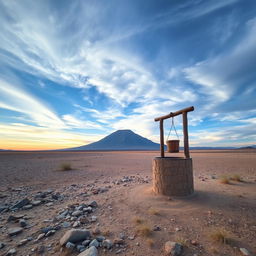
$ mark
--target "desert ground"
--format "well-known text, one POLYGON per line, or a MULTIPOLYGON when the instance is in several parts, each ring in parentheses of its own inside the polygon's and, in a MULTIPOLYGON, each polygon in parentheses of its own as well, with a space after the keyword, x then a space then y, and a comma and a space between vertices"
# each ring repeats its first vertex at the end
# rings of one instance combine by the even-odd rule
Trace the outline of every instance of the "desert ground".
MULTIPOLYGON (((98 249, 98 255, 124 255, 153 256, 166 254, 164 246, 167 241, 172 241, 181 244, 183 248, 181 255, 201 256, 212 255, 256 255, 256 150, 234 150, 232 151, 190 151, 193 162, 195 192, 191 197, 182 198, 154 195, 151 190, 152 184, 152 172, 151 167, 153 158, 159 156, 159 152, 0 152, 0 255, 78 255, 88 247, 88 243, 93 243, 98 249), (71 243, 61 246, 60 241, 64 234, 73 228, 90 230, 91 238, 79 243, 71 243), (71 166, 71 170, 62 170, 64 162, 71 166)), ((177 155, 182 156, 182 152, 177 155)))

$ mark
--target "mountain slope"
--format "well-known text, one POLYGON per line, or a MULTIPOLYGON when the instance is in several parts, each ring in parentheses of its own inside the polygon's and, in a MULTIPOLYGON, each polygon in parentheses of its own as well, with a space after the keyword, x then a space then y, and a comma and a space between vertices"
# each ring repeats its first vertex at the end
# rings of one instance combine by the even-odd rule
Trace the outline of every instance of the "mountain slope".
POLYGON ((159 144, 153 142, 137 134, 130 130, 118 130, 111 134, 96 142, 92 143, 91 144, 73 148, 65 149, 68 150, 158 150, 160 146, 159 145, 159 144))

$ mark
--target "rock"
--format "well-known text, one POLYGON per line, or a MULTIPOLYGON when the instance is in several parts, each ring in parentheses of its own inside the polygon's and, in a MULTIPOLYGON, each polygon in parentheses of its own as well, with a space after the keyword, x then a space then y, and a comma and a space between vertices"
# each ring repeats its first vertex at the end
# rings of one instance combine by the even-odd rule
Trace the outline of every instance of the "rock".
POLYGON ((51 226, 47 227, 41 228, 41 232, 46 234, 47 233, 52 230, 55 230, 55 228, 51 226))
POLYGON ((177 256, 181 255, 182 251, 183 248, 181 244, 175 242, 169 241, 168 241, 165 243, 164 250, 167 255, 173 256, 177 256))
POLYGON ((19 220, 19 224, 22 228, 23 227, 27 226, 27 222, 23 219, 21 219, 19 220))
POLYGON ((24 205, 26 206, 22 207, 22 209, 27 210, 31 209, 33 206, 32 204, 27 204, 29 205, 24 205))
POLYGON ((117 239, 119 238, 113 240, 115 241, 113 243, 115 244, 122 245, 126 242, 122 239, 117 239))
POLYGON ((92 207, 88 206, 90 207, 87 207, 83 208, 83 211, 87 213, 91 213, 92 211, 92 207))
POLYGON ((72 229, 68 231, 67 231, 61 239, 60 238, 60 243, 62 246, 68 242, 70 242, 74 243, 89 239, 91 236, 91 234, 89 230, 83 229, 72 229))
POLYGON ((37 241, 43 238, 45 235, 44 233, 40 234, 39 234, 36 240, 37 241))
POLYGON ((25 206, 26 204, 27 206, 30 202, 30 200, 26 198, 23 199, 19 201, 11 207, 11 211, 13 209, 19 209, 25 206))
POLYGON ((45 237, 48 237, 56 233, 56 229, 55 231, 54 229, 49 231, 45 234, 45 237))
POLYGON ((83 216, 79 218, 79 220, 81 224, 85 224, 89 222, 89 219, 87 217, 83 216))
POLYGON ((131 236, 129 236, 128 239, 130 240, 134 240, 135 238, 135 236, 133 235, 131 236))
POLYGON ((43 202, 39 200, 35 200, 30 203, 34 206, 37 206, 41 204, 43 202))
POLYGON ((98 206, 97 202, 96 201, 92 201, 87 205, 92 207, 94 208, 97 208, 98 206))
POLYGON ((123 233, 120 233, 119 236, 120 239, 124 240, 126 237, 127 236, 123 233))
POLYGON ((111 240, 107 239, 103 241, 102 245, 104 248, 111 249, 113 246, 113 244, 111 240))
POLYGON ((69 222, 63 222, 62 225, 62 227, 67 228, 71 226, 71 223, 69 222))
POLYGON ((153 231, 161 231, 161 227, 157 226, 154 226, 153 231))
POLYGON ((66 248, 70 249, 74 249, 75 248, 75 244, 70 242, 67 242, 65 246, 66 248))
POLYGON ((94 247, 98 248, 100 244, 99 243, 97 240, 98 239, 95 239, 91 241, 89 245, 89 247, 96 246, 94 247))
POLYGON ((16 216, 10 215, 7 220, 7 222, 17 221, 19 219, 24 217, 24 215, 20 215, 16 216))
POLYGON ((5 244, 1 242, 0 243, 0 249, 4 248, 5 246, 5 244))
POLYGON ((80 226, 80 221, 75 221, 73 225, 73 228, 76 228, 80 226))
POLYGON ((250 255, 249 251, 245 248, 240 248, 240 253, 241 251, 242 255, 249 256, 250 255))
POLYGON ((25 245, 28 241, 28 239, 23 239, 19 241, 18 246, 20 246, 25 245))
POLYGON ((98 251, 96 247, 93 246, 88 249, 84 251, 78 255, 76 256, 98 256, 98 251))
POLYGON ((22 232, 23 230, 23 228, 19 227, 16 227, 8 229, 8 234, 9 236, 13 236, 18 234, 22 232))
POLYGON ((73 212, 72 215, 73 216, 77 217, 83 214, 83 212, 79 210, 77 210, 73 212))
POLYGON ((82 242, 82 245, 86 247, 87 246, 89 245, 91 241, 90 240, 86 240, 82 242))
POLYGON ((98 236, 96 237, 97 241, 102 242, 106 239, 105 238, 104 236, 98 236))
POLYGON ((77 251, 81 252, 85 251, 86 247, 85 249, 85 246, 81 245, 77 245, 76 250, 77 248, 77 251))
POLYGON ((91 218, 91 222, 96 222, 97 220, 97 216, 92 216, 91 218))
POLYGON ((50 202, 45 205, 48 207, 50 207, 54 205, 53 202, 50 202))
POLYGON ((8 256, 16 254, 16 252, 17 252, 15 248, 12 248, 14 249, 10 249, 7 253, 6 256, 8 256))

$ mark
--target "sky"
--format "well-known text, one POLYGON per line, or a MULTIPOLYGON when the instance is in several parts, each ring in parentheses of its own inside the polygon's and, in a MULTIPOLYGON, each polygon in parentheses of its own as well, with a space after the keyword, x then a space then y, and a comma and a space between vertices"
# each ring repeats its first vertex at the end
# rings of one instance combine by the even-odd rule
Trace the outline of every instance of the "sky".
MULTIPOLYGON (((256 144, 256 0, 190 0, 186 1, 174 0, 110 0, 106 1, 102 0, 49 0, 0 0, 0 148, 5 149, 34 150, 68 148, 87 144, 98 140, 118 129, 130 129, 137 133, 159 143, 159 122, 154 122, 154 118, 193 105, 196 109, 188 114, 190 146, 242 146, 256 144)), ((179 135, 182 141, 182 121, 180 116, 174 120, 179 135)), ((171 118, 164 122, 166 140, 171 124, 171 118)), ((175 133, 170 138, 175 138, 175 133)))

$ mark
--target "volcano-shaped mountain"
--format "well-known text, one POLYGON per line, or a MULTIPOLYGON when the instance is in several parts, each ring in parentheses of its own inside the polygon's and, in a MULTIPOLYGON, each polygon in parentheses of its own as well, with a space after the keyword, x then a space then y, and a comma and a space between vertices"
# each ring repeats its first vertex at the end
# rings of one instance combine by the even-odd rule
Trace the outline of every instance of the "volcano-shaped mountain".
POLYGON ((137 134, 130 130, 118 130, 96 142, 86 145, 74 148, 67 149, 70 150, 159 150, 160 146, 159 144, 155 143, 150 140, 143 137, 137 134))

